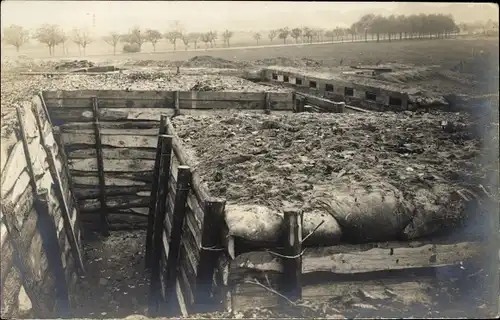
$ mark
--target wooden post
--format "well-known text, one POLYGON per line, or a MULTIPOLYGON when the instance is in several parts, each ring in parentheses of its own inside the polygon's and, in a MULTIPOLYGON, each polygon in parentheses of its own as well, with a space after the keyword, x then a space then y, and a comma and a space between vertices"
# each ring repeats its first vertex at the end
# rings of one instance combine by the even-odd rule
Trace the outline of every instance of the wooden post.
POLYGON ((37 190, 36 178, 34 174, 34 171, 33 166, 31 162, 31 158, 29 150, 28 142, 26 136, 24 124, 24 120, 21 111, 21 107, 17 106, 16 108, 16 112, 19 126, 19 132, 20 138, 22 142, 27 165, 27 170, 30 177, 30 183, 34 193, 36 194, 37 190))
POLYGON ((150 315, 153 316, 158 313, 161 293, 160 272, 160 264, 163 247, 162 237, 164 230, 164 222, 166 214, 166 204, 168 193, 168 186, 171 168, 170 169, 172 150, 172 137, 167 135, 159 135, 160 152, 160 156, 157 158, 160 159, 158 173, 159 171, 158 185, 156 199, 153 213, 154 217, 151 248, 151 257, 150 259, 151 273, 149 309, 150 315))
POLYGON ((271 112, 271 107, 270 94, 269 92, 265 92, 264 96, 265 108, 265 114, 270 114, 271 112))
POLYGON ((44 93, 40 92, 38 94, 39 99, 40 98, 43 110, 49 124, 53 127, 53 124, 44 99, 43 94, 44 93))
POLYGON ((93 96, 92 103, 94 124, 95 142, 98 171, 100 193, 99 197, 100 201, 101 221, 101 228, 103 236, 109 236, 109 223, 107 217, 107 209, 105 187, 105 181, 103 159, 102 150, 102 146, 100 130, 99 122, 98 103, 98 98, 93 96))
MULTIPOLYGON (((57 171, 56 160, 49 146, 47 146, 43 132, 43 128, 39 114, 34 109, 33 111, 40 134, 40 141, 47 155, 47 161, 49 165, 49 170, 51 174, 55 189, 56 196, 59 202, 64 226, 68 240, 70 244, 73 257, 78 266, 78 269, 81 275, 85 274, 85 269, 83 261, 83 257, 80 251, 73 226, 71 224, 71 217, 70 219, 71 212, 63 190, 61 178, 59 172, 57 171)), ((77 204, 75 201, 74 203, 75 207, 77 204)))
POLYGON ((163 140, 161 136, 166 133, 166 123, 167 115, 161 115, 160 122, 157 145, 155 162, 154 166, 152 186, 151 192, 149 209, 148 216, 148 222, 146 239, 146 243, 145 264, 146 268, 151 268, 151 263, 154 223, 156 206, 158 195, 158 188, 160 172, 160 166, 162 155, 162 142, 163 140))
POLYGON ((195 303, 199 312, 204 312, 211 302, 212 281, 215 270, 217 266, 217 261, 222 251, 213 251, 222 247, 220 236, 222 232, 222 226, 224 219, 225 200, 216 198, 208 198, 204 204, 204 213, 202 229, 202 246, 200 254, 200 260, 197 269, 197 273, 195 297, 195 303))
POLYGON ((284 244, 283 273, 283 277, 282 288, 284 295, 292 301, 297 300, 302 298, 301 274, 302 274, 302 257, 301 253, 302 247, 302 213, 299 209, 293 208, 288 208, 284 210, 285 239, 284 244))
POLYGON ((180 106, 179 95, 179 91, 175 91, 174 94, 174 116, 176 116, 180 115, 180 106))
POLYGON ((55 295, 56 299, 56 305, 59 310, 55 310, 55 314, 59 316, 68 317, 70 312, 68 288, 65 271, 62 262, 61 253, 62 253, 59 242, 57 227, 53 217, 50 213, 48 194, 48 190, 42 188, 39 192, 35 201, 35 208, 38 216, 37 227, 42 240, 42 245, 47 256, 48 266, 54 277, 55 281, 56 291, 55 295))
POLYGON ((176 289, 178 263, 180 252, 181 239, 185 220, 186 208, 187 199, 191 182, 191 172, 190 167, 182 165, 178 167, 176 191, 174 203, 172 227, 169 243, 169 252, 167 262, 167 266, 165 284, 165 289, 167 297, 167 302, 169 305, 174 302, 176 289))

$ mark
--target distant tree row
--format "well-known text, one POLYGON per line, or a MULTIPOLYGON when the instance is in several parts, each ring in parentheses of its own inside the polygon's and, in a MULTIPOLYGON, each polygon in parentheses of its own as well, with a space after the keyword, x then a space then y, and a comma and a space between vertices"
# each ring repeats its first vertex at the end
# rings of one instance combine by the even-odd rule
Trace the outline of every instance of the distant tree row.
MULTIPOLYGON (((276 39, 281 40, 285 45, 290 38, 296 43, 308 43, 330 41, 359 40, 363 39, 367 41, 369 37, 377 42, 382 39, 388 41, 419 38, 445 38, 457 33, 475 33, 479 32, 485 34, 489 31, 494 30, 498 31, 498 22, 488 21, 457 25, 451 15, 435 14, 394 15, 386 16, 366 14, 348 28, 340 27, 325 29, 307 27, 295 28, 286 27, 268 31, 267 37, 271 43, 276 39)), ((118 45, 123 42, 122 52, 140 52, 144 43, 151 43, 154 52, 159 41, 164 39, 173 45, 173 49, 177 51, 177 43, 182 42, 186 51, 190 48, 198 49, 199 42, 204 42, 206 49, 215 47, 220 35, 216 31, 212 30, 204 32, 186 32, 179 21, 173 21, 165 32, 153 29, 142 29, 137 25, 124 34, 113 32, 102 39, 112 47, 115 55, 118 45)), ((19 25, 14 25, 4 28, 2 40, 6 44, 14 46, 19 53, 21 47, 33 39, 47 46, 50 55, 54 55, 56 46, 61 46, 63 53, 67 54, 67 43, 71 41, 77 45, 80 54, 85 54, 87 46, 95 40, 87 29, 75 28, 68 32, 53 24, 45 24, 31 32, 19 25)), ((227 29, 220 34, 224 47, 229 47, 234 32, 227 29)), ((265 36, 260 32, 254 32, 252 36, 257 45, 265 36)))
POLYGON ((14 46, 19 53, 21 45, 22 46, 29 42, 30 39, 34 39, 44 45, 46 45, 49 51, 49 55, 54 55, 56 46, 61 45, 63 53, 67 52, 66 44, 70 40, 78 45, 79 52, 85 54, 86 47, 92 42, 89 31, 88 30, 75 28, 70 32, 66 32, 56 25, 52 24, 44 24, 39 28, 30 33, 29 31, 18 25, 12 25, 4 29, 3 40, 6 44, 14 46))

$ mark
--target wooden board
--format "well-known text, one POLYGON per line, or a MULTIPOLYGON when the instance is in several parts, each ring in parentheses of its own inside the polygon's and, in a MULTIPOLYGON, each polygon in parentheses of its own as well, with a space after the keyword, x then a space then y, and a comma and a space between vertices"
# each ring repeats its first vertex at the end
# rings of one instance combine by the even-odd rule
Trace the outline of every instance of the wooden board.
MULTIPOLYGON (((146 129, 126 129, 104 128, 100 128, 100 133, 103 135, 124 135, 128 136, 132 135, 143 136, 158 136, 158 129, 154 128, 146 129)), ((65 129, 64 131, 60 131, 66 134, 83 134, 90 135, 94 136, 95 131, 92 129, 65 129)))
MULTIPOLYGON (((148 172, 152 170, 154 166, 154 160, 146 160, 140 159, 130 160, 104 159, 103 163, 105 172, 148 172)), ((97 159, 93 158, 91 159, 69 159, 68 163, 70 170, 74 171, 97 172, 98 170, 97 163, 97 159)))
MULTIPOLYGON (((385 270, 395 270, 413 268, 434 267, 457 264, 461 262, 481 255, 486 249, 485 245, 479 242, 466 242, 435 244, 431 242, 409 242, 405 243, 389 242, 377 247, 370 247, 366 245, 343 245, 319 248, 308 248, 303 255, 302 268, 302 273, 321 272, 332 272, 340 274, 371 272, 385 270)), ((246 267, 263 271, 269 271, 282 272, 282 266, 280 258, 268 252, 248 252, 238 256, 232 262, 232 266, 246 267)))
MULTIPOLYGON (((109 134, 102 134, 101 137, 102 146, 121 147, 144 148, 156 148, 157 144, 157 136, 151 135, 150 136, 144 135, 129 135, 121 134, 117 135, 109 134)), ((63 133, 61 134, 64 145, 69 145, 82 144, 91 145, 95 145, 95 136, 83 133, 63 133)))
MULTIPOLYGON (((105 173, 105 180, 107 186, 134 186, 150 184, 152 183, 153 173, 152 171, 145 171, 143 172, 128 172, 124 173, 118 172, 109 172, 105 173)), ((98 176, 96 172, 91 172, 73 171, 71 173, 73 178, 73 182, 76 187, 91 186, 95 186, 99 184, 98 176)))
MULTIPOLYGON (((156 151, 152 148, 124 148, 110 147, 102 148, 103 159, 139 159, 154 160, 156 156, 156 151)), ((68 159, 77 159, 96 158, 97 151, 93 146, 85 145, 80 146, 76 146, 73 148, 68 148, 67 155, 68 159)))
MULTIPOLYGON (((118 186, 105 186, 106 196, 128 195, 132 195, 143 192, 147 192, 148 197, 149 195, 151 187, 150 183, 145 185, 137 186, 126 186, 122 187, 118 186)), ((96 199, 99 197, 100 189, 98 186, 91 186, 84 188, 74 188, 75 195, 79 200, 88 199, 96 199)), ((137 194, 140 195, 146 195, 144 194, 137 194)))
MULTIPOLYGON (((325 279, 320 278, 327 278, 312 273, 310 279, 303 279, 302 294, 303 300, 318 303, 331 303, 332 300, 347 298, 360 295, 360 292, 369 294, 370 296, 379 297, 382 304, 384 299, 388 302, 396 301, 400 303, 408 304, 417 303, 429 303, 433 297, 428 294, 429 290, 435 285, 433 277, 425 275, 415 276, 391 277, 386 277, 379 275, 374 275, 372 279, 353 280, 325 279), (313 274, 317 278, 323 281, 317 281, 313 278, 313 274)), ((256 306, 269 308, 278 306, 280 302, 278 296, 259 286, 251 283, 245 283, 242 281, 234 285, 231 295, 231 306, 233 312, 239 312, 255 308, 256 306)), ((253 282, 256 279, 261 283, 268 287, 267 282, 262 273, 255 273, 248 276, 247 281, 253 282)), ((267 277, 273 285, 272 289, 279 289, 274 284, 279 280, 279 276, 271 272, 266 272, 267 277)))
MULTIPOLYGON (((110 209, 119 209, 140 208, 149 206, 149 196, 125 195, 127 196, 119 196, 107 197, 106 200, 107 207, 110 209)), ((100 203, 99 199, 87 199, 79 201, 80 210, 82 213, 87 212, 94 212, 99 211, 100 207, 100 203)))
MULTIPOLYGON (((150 108, 140 109, 114 108, 116 109, 109 108, 107 109, 100 109, 99 112, 101 121, 126 121, 128 122, 136 120, 139 122, 143 122, 147 120, 152 121, 159 121, 161 115, 164 114, 170 117, 174 115, 174 109, 154 109, 150 108)), ((50 115, 56 125, 75 121, 78 122, 92 122, 92 116, 89 116, 91 111, 90 109, 74 108, 64 107, 66 108, 53 108, 49 110, 50 115)), ((236 112, 239 110, 223 109, 181 109, 181 115, 208 116, 218 112, 224 113, 231 112, 236 112)), ((273 114, 288 114, 292 111, 291 107, 289 110, 277 110, 273 111, 273 114)), ((245 112, 258 113, 265 113, 265 109, 257 109, 253 110, 244 110, 245 112)))
MULTIPOLYGON (((156 129, 156 133, 158 133, 159 125, 159 119, 155 120, 147 121, 113 122, 100 122, 99 124, 101 129, 156 129)), ((93 130, 94 126, 92 122, 73 122, 71 123, 63 124, 59 126, 60 132, 70 132, 76 130, 93 130)))
POLYGON ((64 91, 61 90, 57 91, 44 91, 43 94, 45 101, 53 99, 88 99, 89 101, 93 97, 97 97, 100 99, 118 99, 122 100, 131 99, 169 99, 173 100, 173 91, 165 91, 143 90, 126 91, 124 90, 76 90, 72 91, 66 90, 64 91))

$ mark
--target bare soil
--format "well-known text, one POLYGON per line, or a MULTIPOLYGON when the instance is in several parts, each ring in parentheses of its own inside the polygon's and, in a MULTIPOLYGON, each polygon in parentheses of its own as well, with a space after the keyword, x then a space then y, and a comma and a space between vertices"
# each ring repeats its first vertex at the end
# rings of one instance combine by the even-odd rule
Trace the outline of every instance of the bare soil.
POLYGON ((138 231, 112 231, 109 237, 105 238, 96 233, 86 233, 85 253, 86 257, 86 275, 79 280, 75 291, 78 304, 73 310, 73 316, 77 318, 98 318, 102 319, 126 317, 131 314, 147 314, 149 291, 149 274, 145 272, 144 258, 146 230, 138 231))

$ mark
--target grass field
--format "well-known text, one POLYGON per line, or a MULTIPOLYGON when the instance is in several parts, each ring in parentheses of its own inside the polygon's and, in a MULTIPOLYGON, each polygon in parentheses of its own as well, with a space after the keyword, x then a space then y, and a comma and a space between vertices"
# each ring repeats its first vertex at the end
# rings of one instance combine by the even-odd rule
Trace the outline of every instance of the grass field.
MULTIPOLYGON (((375 43, 371 42, 366 43, 362 42, 308 45, 291 47, 269 47, 226 50, 222 49, 218 50, 187 51, 148 53, 125 54, 92 56, 79 58, 105 60, 103 59, 120 60, 124 59, 141 60, 187 60, 199 55, 209 55, 213 57, 236 61, 248 61, 282 57, 292 59, 306 58, 316 60, 326 67, 339 65, 340 61, 343 60, 343 65, 356 64, 360 63, 365 64, 376 63, 380 61, 384 63, 408 63, 424 65, 430 65, 439 64, 446 68, 451 68, 464 60, 467 61, 473 58, 473 55, 482 51, 490 56, 492 70, 498 70, 498 53, 499 45, 498 38, 484 38, 481 39, 418 40, 399 41, 375 43)), ((64 59, 64 57, 55 57, 59 59, 64 59)))

